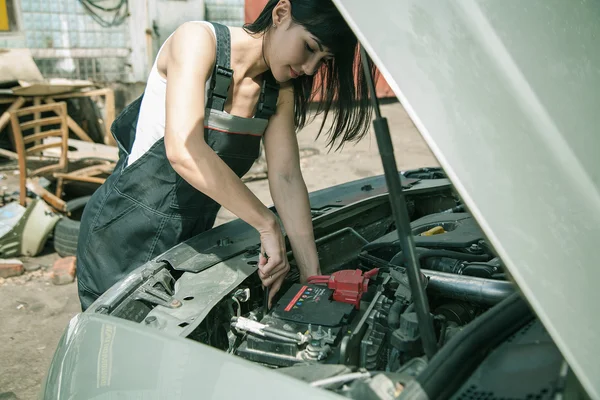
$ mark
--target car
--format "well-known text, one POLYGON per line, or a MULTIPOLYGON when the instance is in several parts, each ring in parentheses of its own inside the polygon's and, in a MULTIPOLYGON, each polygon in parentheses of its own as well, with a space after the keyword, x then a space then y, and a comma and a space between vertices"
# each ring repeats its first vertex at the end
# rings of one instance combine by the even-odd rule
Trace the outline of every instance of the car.
POLYGON ((132 272, 71 321, 58 346, 43 387, 42 398, 102 398, 115 397, 243 399, 491 399, 600 398, 600 320, 595 313, 600 275, 594 251, 600 240, 600 205, 597 150, 600 146, 598 102, 600 68, 598 1, 531 0, 524 2, 401 0, 380 0, 377 4, 356 0, 334 1, 442 165, 397 173, 385 120, 377 116, 375 127, 386 175, 372 177, 311 193, 310 200, 322 274, 300 285, 291 252, 292 270, 270 309, 266 308, 257 269, 260 244, 257 232, 239 220, 220 225, 171 249, 132 272))

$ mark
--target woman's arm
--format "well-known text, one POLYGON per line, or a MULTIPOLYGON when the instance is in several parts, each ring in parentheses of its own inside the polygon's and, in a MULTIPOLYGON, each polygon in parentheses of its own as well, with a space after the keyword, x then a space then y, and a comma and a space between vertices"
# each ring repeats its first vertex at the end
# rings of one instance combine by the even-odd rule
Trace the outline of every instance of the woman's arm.
POLYGON ((268 166, 268 175, 271 194, 280 217, 282 221, 300 271, 301 281, 305 281, 310 275, 320 275, 319 261, 314 238, 313 228, 307 189, 301 173, 298 146, 294 124, 294 97, 292 88, 285 88, 280 91, 280 103, 276 114, 271 119, 264 138, 265 153, 268 166))
POLYGON ((262 245, 270 256, 269 263, 261 267, 263 283, 268 286, 288 272, 289 268, 285 254, 285 244, 275 216, 246 186, 218 155, 205 142, 204 135, 205 83, 212 71, 216 54, 214 39, 211 32, 201 24, 187 23, 179 28, 172 37, 166 50, 168 51, 166 109, 165 144, 167 156, 175 171, 195 188, 210 197, 237 216, 252 226, 260 233, 262 245))

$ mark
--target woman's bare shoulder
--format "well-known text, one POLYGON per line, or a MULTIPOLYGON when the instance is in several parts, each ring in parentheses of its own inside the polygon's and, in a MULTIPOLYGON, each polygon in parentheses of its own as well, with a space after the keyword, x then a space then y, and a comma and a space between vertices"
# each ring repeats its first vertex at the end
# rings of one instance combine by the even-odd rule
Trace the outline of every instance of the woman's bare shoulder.
POLYGON ((191 68, 204 72, 210 73, 214 64, 216 56, 216 45, 215 38, 211 29, 207 24, 198 22, 186 22, 178 27, 173 34, 165 43, 158 62, 158 68, 168 76, 168 70, 170 66, 176 65, 180 67, 185 64, 191 68))

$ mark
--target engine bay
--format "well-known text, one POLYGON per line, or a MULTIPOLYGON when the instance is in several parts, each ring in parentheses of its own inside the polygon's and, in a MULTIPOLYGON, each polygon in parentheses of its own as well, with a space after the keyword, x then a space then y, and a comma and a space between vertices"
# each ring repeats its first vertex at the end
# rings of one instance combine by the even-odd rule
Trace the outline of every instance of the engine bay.
MULTIPOLYGON (((318 214, 314 224, 321 270, 323 275, 310 277, 307 282, 299 282, 299 274, 292 252, 288 252, 291 269, 284 284, 273 300, 272 307, 267 309, 264 290, 256 272, 259 246, 249 246, 236 251, 234 239, 218 239, 215 252, 231 246, 231 256, 213 260, 204 256, 187 261, 179 268, 156 267, 156 272, 112 309, 111 314, 139 322, 154 328, 172 332, 322 388, 356 399, 388 399, 380 391, 386 388, 388 394, 416 379, 428 366, 430 359, 426 354, 420 330, 417 308, 407 273, 407 266, 387 196, 374 196, 366 201, 343 206, 327 213, 318 214)), ((505 268, 474 219, 447 186, 427 188, 433 181, 422 180, 425 191, 408 197, 410 224, 417 258, 421 268, 420 283, 427 298, 437 347, 441 352, 457 337, 475 327, 499 306, 514 297, 515 289, 505 268)), ((557 371, 537 378, 536 389, 523 385, 523 391, 533 393, 541 387, 552 387, 559 378, 562 358, 556 357, 547 371, 557 371)), ((513 322, 487 344, 508 337, 535 319, 529 313, 526 319, 513 322)))
MULTIPOLYGON (((400 258, 401 252, 394 230, 376 240, 369 242, 358 249, 358 255, 354 263, 358 268, 329 271, 329 275, 311 277, 307 283, 294 283, 278 297, 271 310, 265 310, 264 306, 233 316, 230 325, 229 351, 241 357, 274 368, 310 363, 350 365, 360 369, 393 371, 412 359, 423 355, 418 324, 408 280, 400 258)), ((436 282, 437 278, 445 273, 455 274, 459 277, 470 276, 469 281, 480 280, 492 287, 502 286, 502 297, 512 293, 507 282, 502 281, 503 269, 497 258, 487 251, 483 236, 467 213, 441 213, 424 217, 413 222, 412 226, 421 261, 437 284, 439 296, 431 295, 431 301, 437 337, 441 346, 465 325, 490 306, 490 299, 483 299, 478 303, 469 298, 469 294, 457 295, 448 284, 436 282), (489 281, 493 278, 498 280, 496 285, 489 281)), ((248 289, 244 289, 233 295, 236 310, 247 300, 248 289)), ((425 289, 432 278, 423 273, 422 283, 425 289)))

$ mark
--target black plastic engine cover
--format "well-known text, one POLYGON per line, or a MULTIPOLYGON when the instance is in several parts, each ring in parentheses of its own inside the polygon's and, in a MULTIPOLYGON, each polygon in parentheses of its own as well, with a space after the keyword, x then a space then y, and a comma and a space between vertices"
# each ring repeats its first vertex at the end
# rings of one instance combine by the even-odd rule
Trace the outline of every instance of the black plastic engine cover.
MULTIPOLYGON (((416 220, 411 223, 411 227, 414 237, 415 246, 433 249, 446 249, 450 250, 454 249, 458 250, 467 248, 477 243, 485 237, 474 218, 468 213, 440 213, 429 215, 416 220), (445 233, 429 236, 419 236, 424 232, 438 226, 442 226, 446 232, 445 233)), ((397 231, 393 231, 368 244, 371 248, 375 243, 388 244, 380 249, 373 251, 368 251, 372 254, 389 261, 401 248, 399 243, 397 231)))

